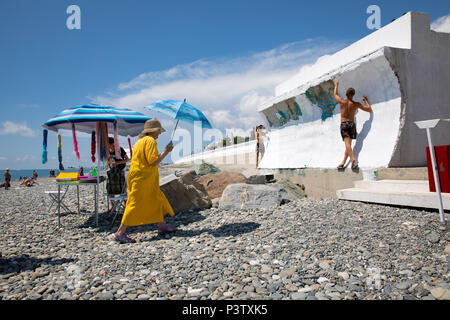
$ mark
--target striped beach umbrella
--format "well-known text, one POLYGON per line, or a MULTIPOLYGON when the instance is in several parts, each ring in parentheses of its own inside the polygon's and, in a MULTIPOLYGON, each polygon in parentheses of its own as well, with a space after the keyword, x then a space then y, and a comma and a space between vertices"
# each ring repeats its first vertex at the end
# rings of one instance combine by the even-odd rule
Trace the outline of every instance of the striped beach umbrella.
POLYGON ((102 122, 107 124, 109 132, 113 132, 115 122, 117 126, 117 134, 123 136, 129 136, 133 137, 138 135, 143 129, 144 123, 152 118, 138 112, 127 108, 107 106, 89 105, 84 105, 82 106, 77 106, 66 109, 51 118, 42 125, 46 129, 56 131, 64 129, 67 130, 72 130, 72 124, 76 124, 75 129, 80 132, 90 133, 96 130, 96 123, 102 122))
MULTIPOLYGON (((98 160, 109 160, 109 153, 107 147, 108 132, 114 133, 116 156, 120 159, 118 140, 118 136, 128 136, 131 154, 131 145, 130 138, 138 135, 143 129, 145 122, 151 118, 139 112, 127 108, 107 106, 91 105, 85 105, 68 108, 64 110, 41 125, 44 127, 44 133, 42 164, 47 161, 47 136, 45 130, 50 130, 58 132, 60 130, 71 130, 73 135, 74 150, 79 161, 80 157, 78 150, 78 145, 76 137, 76 131, 91 134, 92 139, 91 154, 92 162, 95 162, 95 150, 97 146, 97 152, 98 160)), ((60 168, 63 168, 61 158, 60 160, 60 168)), ((60 141, 58 147, 59 152, 61 148, 60 141)))

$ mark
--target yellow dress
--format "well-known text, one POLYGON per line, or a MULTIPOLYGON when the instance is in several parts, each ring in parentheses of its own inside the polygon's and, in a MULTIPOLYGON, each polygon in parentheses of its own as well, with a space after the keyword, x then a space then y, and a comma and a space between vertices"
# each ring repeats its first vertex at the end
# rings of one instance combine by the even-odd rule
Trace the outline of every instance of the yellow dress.
POLYGON ((133 155, 127 180, 127 184, 128 198, 125 210, 121 223, 127 226, 135 226, 163 222, 163 218, 165 214, 174 215, 174 211, 159 186, 159 177, 158 166, 152 166, 150 165, 158 159, 158 153, 156 140, 153 137, 147 136, 138 140, 133 147, 133 155))

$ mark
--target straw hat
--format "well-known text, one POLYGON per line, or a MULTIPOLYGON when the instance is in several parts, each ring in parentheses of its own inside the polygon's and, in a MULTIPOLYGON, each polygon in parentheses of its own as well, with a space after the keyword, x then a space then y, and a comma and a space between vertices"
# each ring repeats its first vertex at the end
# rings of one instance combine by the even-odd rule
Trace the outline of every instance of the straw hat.
POLYGON ((144 130, 140 133, 143 134, 153 132, 160 130, 162 131, 160 132, 165 132, 166 130, 162 127, 160 122, 155 118, 153 119, 147 120, 144 125, 144 130))

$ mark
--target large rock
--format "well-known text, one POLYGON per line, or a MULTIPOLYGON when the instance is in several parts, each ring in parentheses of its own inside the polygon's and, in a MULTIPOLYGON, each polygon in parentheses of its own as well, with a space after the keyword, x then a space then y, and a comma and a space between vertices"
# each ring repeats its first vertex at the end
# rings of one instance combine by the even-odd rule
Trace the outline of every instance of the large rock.
POLYGON ((203 176, 199 178, 198 182, 203 184, 208 194, 211 199, 220 198, 223 192, 228 185, 238 183, 247 183, 247 178, 243 174, 236 172, 232 172, 224 171, 217 174, 208 174, 203 176))
POLYGON ((281 205, 281 196, 279 190, 270 186, 257 184, 250 184, 240 183, 238 184, 231 184, 227 186, 223 193, 219 203, 219 209, 230 210, 237 210, 253 208, 272 208, 281 205))
POLYGON ((252 175, 247 178, 247 183, 250 184, 265 184, 266 182, 266 176, 264 175, 252 175))
POLYGON ((197 163, 193 165, 193 170, 195 170, 197 174, 201 176, 209 174, 214 174, 220 172, 220 169, 219 169, 213 165, 203 161, 199 164, 197 163))
POLYGON ((172 207, 175 213, 179 212, 183 212, 196 209, 211 208, 212 204, 211 200, 206 191, 203 185, 196 180, 198 176, 196 174, 194 170, 181 175, 181 177, 178 177, 174 174, 169 175, 160 179, 160 188, 165 195, 172 207))
POLYGON ((306 197, 305 189, 304 185, 298 184, 296 184, 286 179, 281 179, 274 183, 270 185, 278 189, 283 199, 291 201, 298 200, 303 198, 306 197))

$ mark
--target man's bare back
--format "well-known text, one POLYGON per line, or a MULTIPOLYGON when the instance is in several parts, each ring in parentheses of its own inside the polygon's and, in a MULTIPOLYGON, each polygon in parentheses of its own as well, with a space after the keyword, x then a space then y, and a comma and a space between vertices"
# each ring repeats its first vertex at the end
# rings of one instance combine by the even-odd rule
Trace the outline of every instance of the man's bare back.
POLYGON ((354 122, 354 118, 356 111, 361 104, 348 99, 345 99, 339 103, 340 105, 341 122, 347 121, 351 121, 354 122))
MULTIPOLYGON (((368 102, 367 98, 365 96, 362 98, 365 104, 365 106, 358 102, 353 101, 351 98, 347 97, 347 99, 342 99, 337 93, 339 81, 335 81, 335 90, 334 94, 336 101, 340 104, 341 122, 349 121, 354 122, 354 117, 357 109, 359 108, 367 112, 372 112, 371 106, 368 102)), ((354 95, 354 90, 353 93, 354 95)))

